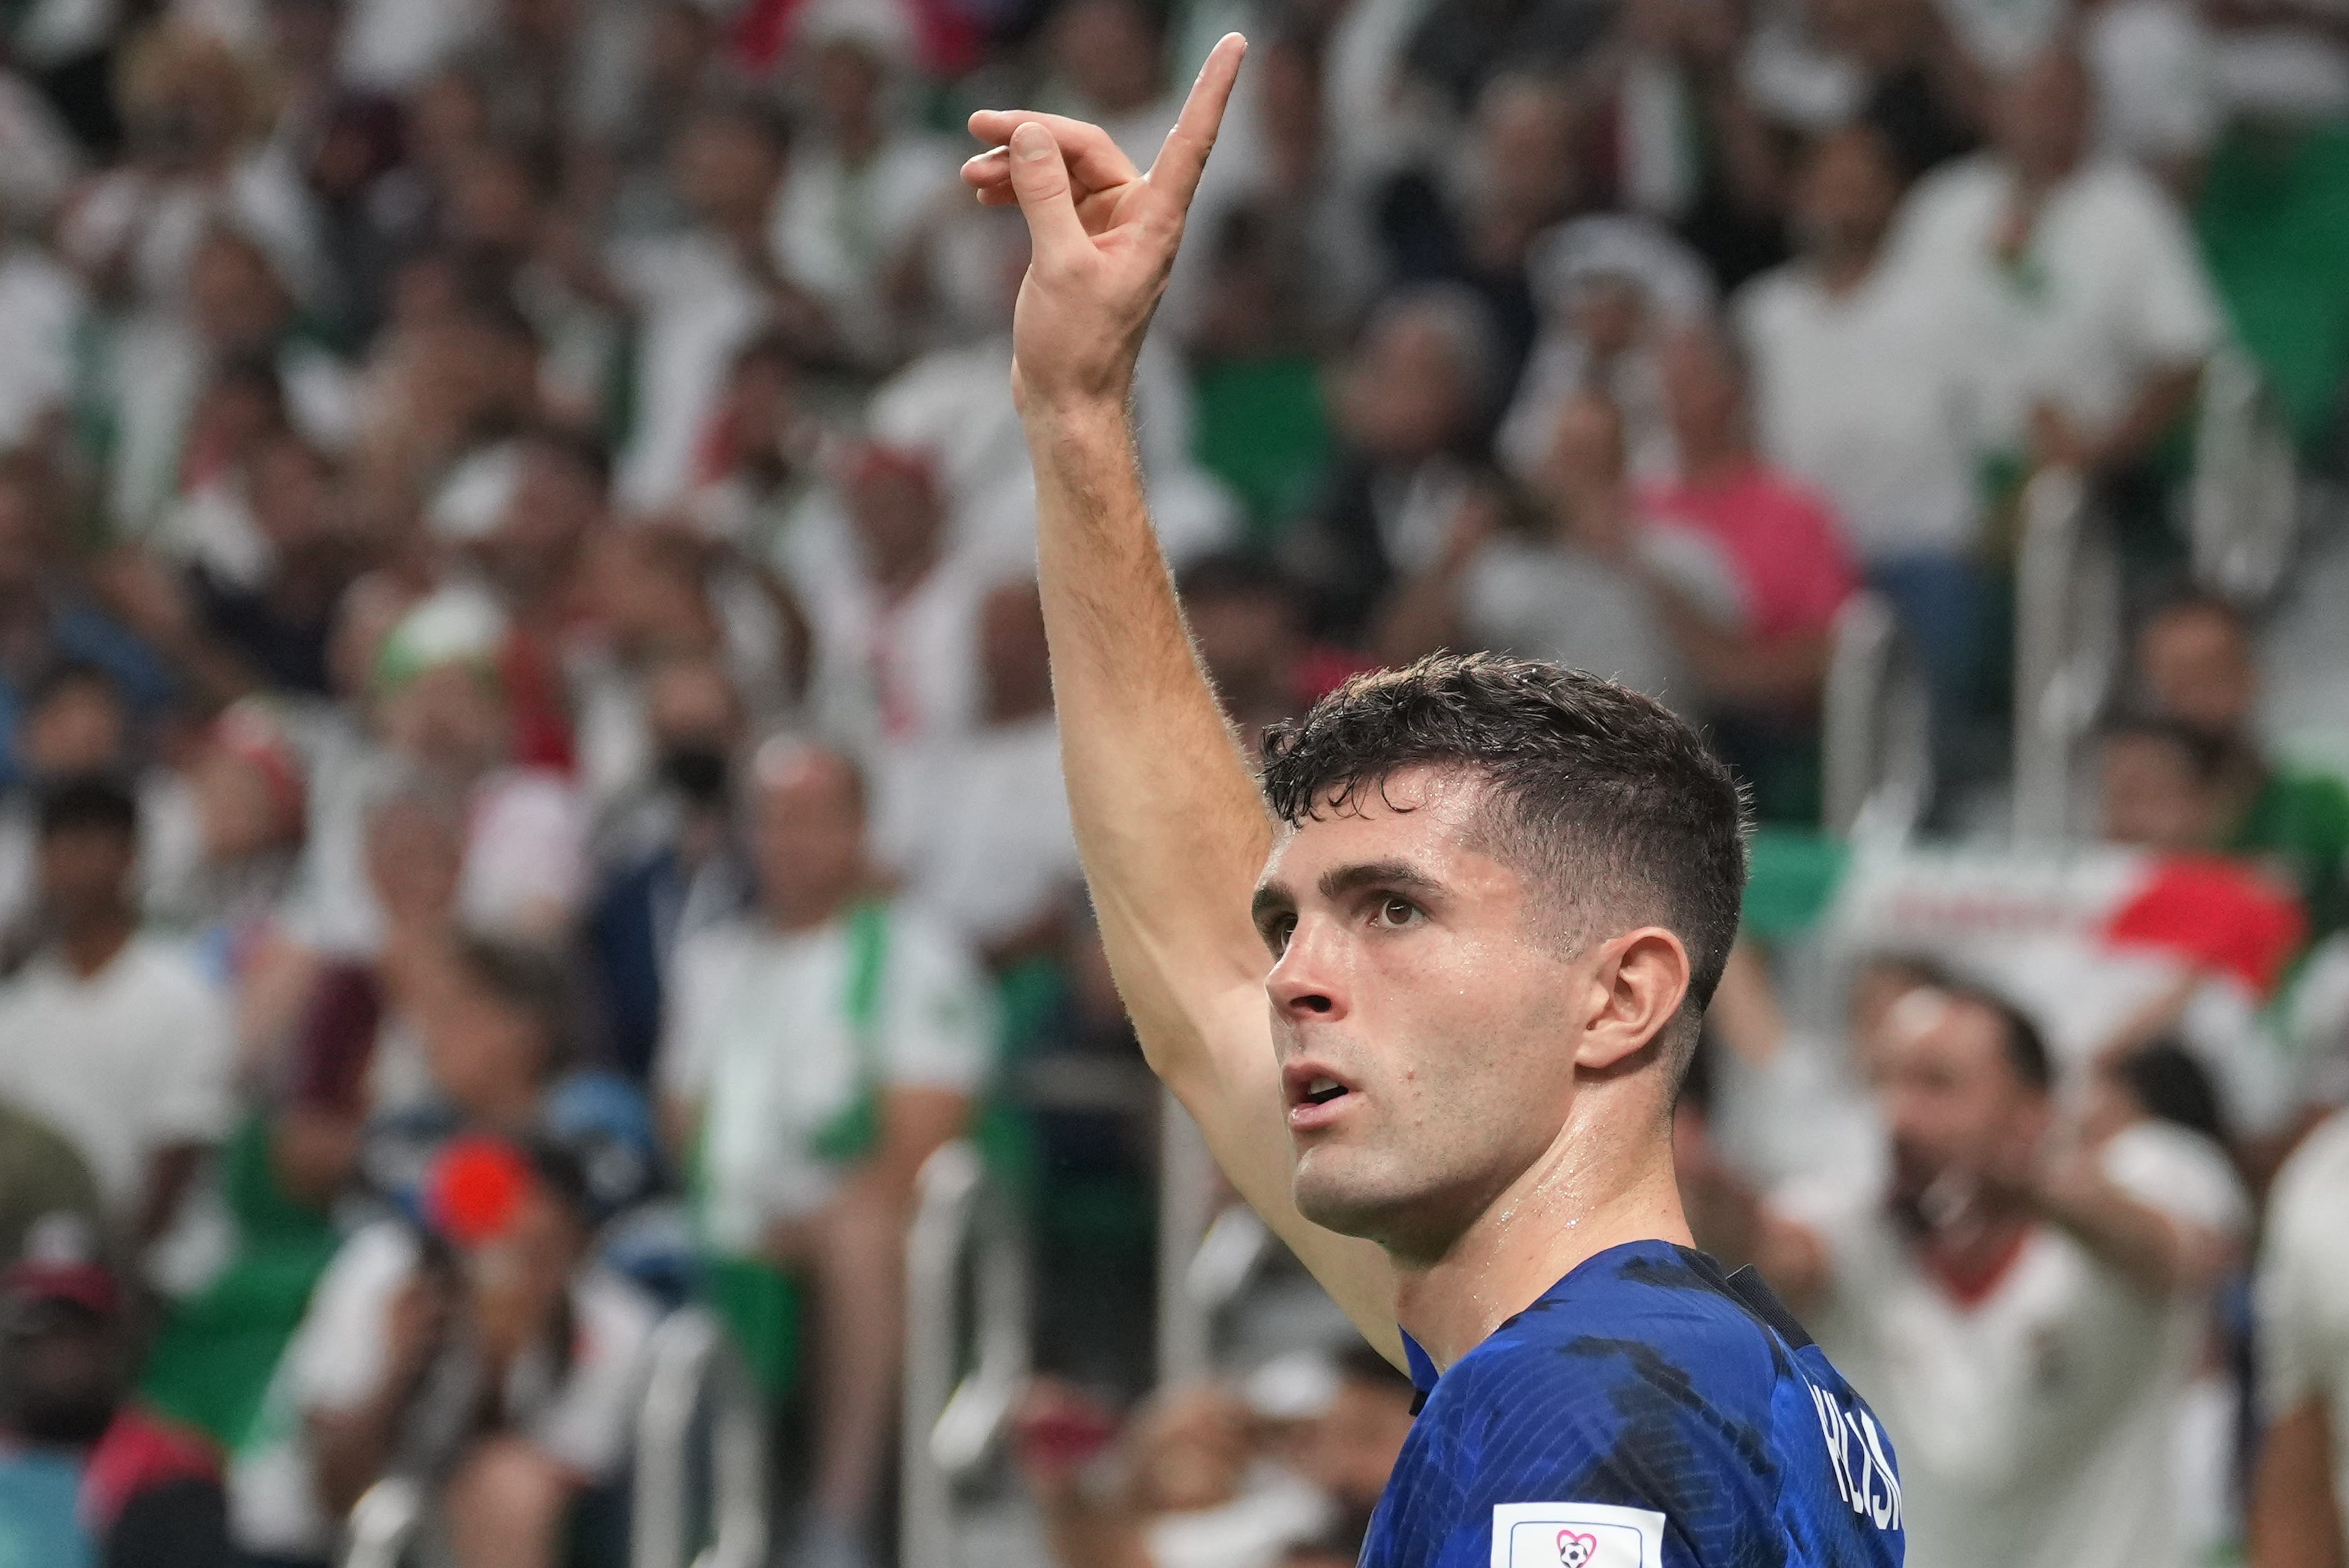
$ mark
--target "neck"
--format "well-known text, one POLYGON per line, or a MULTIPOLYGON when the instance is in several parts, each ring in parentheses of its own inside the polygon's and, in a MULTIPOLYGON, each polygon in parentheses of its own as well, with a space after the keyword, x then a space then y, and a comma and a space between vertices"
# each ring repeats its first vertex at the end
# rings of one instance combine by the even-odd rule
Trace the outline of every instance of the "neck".
MULTIPOLYGON (((1609 1118, 1594 1106, 1570 1119, 1545 1154, 1498 1195, 1440 1256, 1424 1263, 1398 1259, 1397 1319, 1441 1368, 1448 1367, 1588 1259, 1611 1247, 1645 1240, 1693 1244, 1682 1208, 1668 1137, 1652 1137, 1631 1146, 1598 1131, 1609 1118)), ((1632 1114, 1651 1114, 1641 1105, 1632 1114)))
POLYGON ((842 913, 850 903, 850 894, 844 892, 835 896, 802 901, 767 901, 766 911, 767 921, 775 929, 785 934, 798 934, 820 928, 842 913))
POLYGON ((58 945, 69 966, 85 980, 102 971, 119 953, 135 933, 135 923, 127 912, 119 910, 87 915, 59 932, 58 945))
POLYGON ((1865 243, 1836 246, 1820 255, 1817 264, 1819 281, 1829 294, 1841 295, 1856 288, 1865 281, 1875 266, 1880 246, 1876 240, 1865 243))

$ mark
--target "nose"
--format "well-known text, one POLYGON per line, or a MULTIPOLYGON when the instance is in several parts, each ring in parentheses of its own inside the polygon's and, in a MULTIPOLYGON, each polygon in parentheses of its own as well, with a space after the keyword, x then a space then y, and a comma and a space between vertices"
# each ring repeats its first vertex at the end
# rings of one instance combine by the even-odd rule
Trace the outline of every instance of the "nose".
POLYGON ((1334 935, 1313 923, 1301 922, 1267 978, 1267 991, 1278 1013, 1294 1023, 1334 1021, 1345 1016, 1344 990, 1330 945, 1334 935))

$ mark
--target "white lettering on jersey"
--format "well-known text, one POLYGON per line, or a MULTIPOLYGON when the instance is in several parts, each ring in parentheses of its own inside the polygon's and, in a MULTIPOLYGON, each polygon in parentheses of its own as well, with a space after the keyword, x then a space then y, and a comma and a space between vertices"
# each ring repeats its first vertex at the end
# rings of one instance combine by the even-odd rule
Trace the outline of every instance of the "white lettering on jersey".
POLYGON ((1661 1545, 1666 1516, 1659 1512, 1604 1504, 1565 1502, 1520 1502, 1495 1506, 1490 1568, 1661 1568, 1661 1545))
POLYGON ((1899 1529, 1902 1518, 1900 1484, 1872 1415, 1863 1408, 1847 1412, 1828 1391, 1811 1384, 1810 1390, 1818 1417, 1839 1493, 1856 1512, 1868 1518, 1879 1529, 1899 1529))

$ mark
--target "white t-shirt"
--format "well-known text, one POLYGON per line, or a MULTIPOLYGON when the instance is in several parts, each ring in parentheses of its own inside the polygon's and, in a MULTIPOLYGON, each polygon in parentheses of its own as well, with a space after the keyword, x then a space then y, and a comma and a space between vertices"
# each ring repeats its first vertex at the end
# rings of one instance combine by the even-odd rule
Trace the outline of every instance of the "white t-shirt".
MULTIPOLYGON (((318 1504, 309 1417, 358 1409, 377 1395, 384 1377, 386 1315, 419 1261, 416 1234, 403 1222, 382 1220, 357 1232, 345 1243, 315 1292, 304 1320, 274 1372, 252 1438, 233 1461, 229 1481, 232 1532, 247 1552, 320 1558, 332 1550, 337 1529, 318 1504)), ((559 1367, 542 1346, 522 1356, 508 1371, 503 1395, 518 1431, 588 1482, 610 1479, 625 1460, 658 1310, 639 1289, 606 1269, 590 1264, 575 1274, 569 1291, 574 1327, 569 1364, 559 1367)))
POLYGON ((712 236, 698 231, 626 242, 614 250, 608 263, 616 284, 630 295, 640 312, 636 393, 637 430, 618 460, 616 484, 621 500, 633 511, 650 511, 682 502, 695 484, 697 454, 736 353, 765 324, 769 312, 765 294, 728 245, 712 236))
POLYGON ((1018 723, 984 727, 924 758, 909 780, 915 791, 898 814, 903 851, 892 861, 919 901, 980 945, 1013 935, 1040 920, 1080 882, 1081 876, 1062 775, 1057 725, 1049 714, 1018 723))
POLYGON ((1895 263, 1919 267, 1923 285, 1946 303, 1966 345, 1986 438, 1995 446, 2020 447, 2034 404, 2052 402, 2098 437, 2120 420, 2149 372, 2202 360, 2219 345, 2224 328, 2210 284, 2177 206, 2148 175, 2126 161, 2100 158, 2085 164, 2045 199, 2025 251, 2012 267, 2000 263, 1992 244, 2010 205, 2013 181, 2007 165, 1992 154, 1960 160, 1924 180, 1910 197, 1893 242, 1895 263))
POLYGON ((888 269, 907 256, 922 222, 957 186, 957 156, 933 138, 919 135, 894 136, 864 168, 850 168, 833 147, 819 143, 794 154, 786 182, 789 197, 776 205, 769 235, 779 270, 822 299, 834 325, 857 353, 872 358, 883 357, 893 347, 890 314, 883 294, 888 269))
POLYGON ((706 1233, 712 1245, 735 1253, 754 1252, 770 1222, 820 1208, 838 1190, 843 1171, 814 1148, 823 1130, 855 1104, 870 1070, 887 1087, 976 1090, 991 1060, 996 1016, 984 979, 960 942, 926 914, 900 902, 888 909, 875 1017, 869 1038, 861 1041, 849 1016, 855 947, 845 916, 810 932, 784 934, 754 921, 734 923, 692 934, 679 944, 671 981, 669 1020, 655 1071, 663 1094, 704 1106, 702 1145, 706 1233))
MULTIPOLYGON (((1899 1446, 1910 1568, 2157 1568, 2183 1563, 2169 1480, 2174 1433, 2205 1318, 2202 1301, 2147 1295, 2054 1226, 2039 1226, 1986 1295, 1967 1306, 1925 1273, 1879 1201, 1856 1202, 1794 1196, 1786 1203, 1827 1239, 1834 1271, 1826 1299, 1807 1316, 1823 1347, 1883 1419, 1899 1446)), ((2221 1152, 2201 1139, 2168 1124, 2140 1123, 2114 1137, 2101 1156, 2106 1175, 2138 1199, 2184 1221, 2239 1234, 2246 1227, 2246 1201, 2221 1152)))
POLYGON ((2281 1416, 2312 1397, 2323 1398, 2329 1411, 2336 1499, 2349 1511, 2349 1113, 2336 1113, 2309 1137, 2282 1170, 2271 1191, 2266 1234, 2257 1283, 2263 1410, 2270 1418, 2281 1416))
POLYGON ((1820 488, 1832 499, 1850 542, 1864 558, 1882 559, 1917 552, 1961 552, 1974 542, 1979 517, 1974 475, 1977 415, 1968 397, 1962 312, 1926 285, 1920 271, 1886 259, 1848 293, 1836 296, 1804 263, 1790 263, 1754 281, 1734 302, 1737 326, 1751 357, 1757 431, 1763 449, 1774 462, 1820 488))
POLYGON ((181 945, 141 934, 94 976, 81 979, 53 950, 38 955, 0 990, 0 1096, 45 1120, 74 1142, 89 1165, 108 1204, 119 1214, 128 1214, 142 1198, 150 1161, 171 1145, 218 1142, 233 1122, 233 1025, 227 1006, 181 945))

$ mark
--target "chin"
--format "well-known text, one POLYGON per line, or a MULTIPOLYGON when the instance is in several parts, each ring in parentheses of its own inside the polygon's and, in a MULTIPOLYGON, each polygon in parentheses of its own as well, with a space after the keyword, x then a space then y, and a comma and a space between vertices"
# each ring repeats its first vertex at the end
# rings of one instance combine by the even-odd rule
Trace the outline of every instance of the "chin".
POLYGON ((1403 1190, 1362 1156, 1325 1148, 1310 1150, 1299 1161, 1293 1181, 1293 1196, 1301 1215, 1317 1225, 1338 1233, 1383 1243, 1405 1228, 1404 1216, 1416 1194, 1403 1190))

